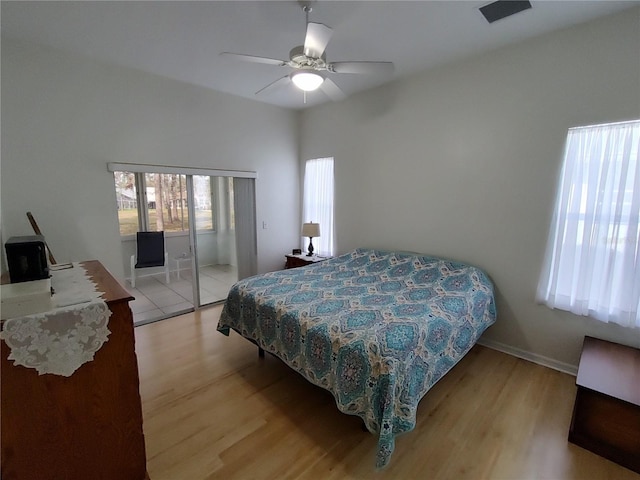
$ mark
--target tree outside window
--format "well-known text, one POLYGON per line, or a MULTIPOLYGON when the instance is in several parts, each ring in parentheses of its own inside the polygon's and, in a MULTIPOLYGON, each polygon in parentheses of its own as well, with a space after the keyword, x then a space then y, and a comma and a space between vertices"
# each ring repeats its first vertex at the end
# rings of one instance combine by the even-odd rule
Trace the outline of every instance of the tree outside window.
MULTIPOLYGON (((176 174, 114 172, 116 195, 121 236, 132 235, 139 231, 187 232, 189 228, 189 218, 187 204, 186 175, 176 174)), ((198 211, 198 216, 211 217, 211 210, 198 211)))

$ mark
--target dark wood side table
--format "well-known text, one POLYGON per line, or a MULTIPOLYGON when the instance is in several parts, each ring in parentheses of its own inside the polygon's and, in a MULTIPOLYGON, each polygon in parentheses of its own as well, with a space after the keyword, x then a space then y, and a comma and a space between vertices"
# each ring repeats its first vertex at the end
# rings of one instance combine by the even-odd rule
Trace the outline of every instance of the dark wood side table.
POLYGON ((569 441, 634 471, 640 473, 640 350, 626 346, 590 337, 585 337, 576 381, 577 391, 572 420, 569 433, 569 441))
POLYGON ((319 257, 315 255, 309 257, 305 254, 300 254, 296 255, 290 254, 286 254, 286 262, 285 269, 295 268, 323 261, 330 257, 319 257))

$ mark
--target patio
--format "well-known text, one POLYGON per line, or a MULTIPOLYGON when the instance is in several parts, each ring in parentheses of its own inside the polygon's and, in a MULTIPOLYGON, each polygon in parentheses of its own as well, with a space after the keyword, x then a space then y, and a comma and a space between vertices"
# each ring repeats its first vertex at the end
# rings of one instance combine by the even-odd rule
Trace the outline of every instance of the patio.
MULTIPOLYGON (((164 273, 136 277, 136 289, 127 284, 127 289, 135 299, 130 304, 136 326, 171 317, 194 309, 193 292, 193 276, 191 268, 186 268, 176 272, 171 272, 170 284, 165 283, 164 273)), ((200 292, 202 305, 224 301, 230 288, 237 280, 237 270, 235 266, 229 265, 212 265, 200 267, 200 292)))

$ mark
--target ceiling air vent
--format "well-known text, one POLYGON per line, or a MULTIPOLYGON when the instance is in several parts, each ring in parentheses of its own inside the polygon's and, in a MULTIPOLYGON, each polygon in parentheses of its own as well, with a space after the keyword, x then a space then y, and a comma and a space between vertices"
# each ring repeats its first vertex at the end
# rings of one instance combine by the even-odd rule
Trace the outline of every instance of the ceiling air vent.
POLYGON ((500 0, 479 8, 480 11, 489 23, 491 23, 531 8, 531 3, 527 0, 523 1, 515 0, 500 0))

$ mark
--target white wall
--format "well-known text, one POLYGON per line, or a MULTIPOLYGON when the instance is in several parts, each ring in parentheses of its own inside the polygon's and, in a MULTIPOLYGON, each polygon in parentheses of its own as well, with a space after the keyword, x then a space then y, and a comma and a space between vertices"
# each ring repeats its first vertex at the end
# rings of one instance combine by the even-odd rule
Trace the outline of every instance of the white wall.
POLYGON ((571 370, 577 363, 584 334, 640 346, 640 333, 537 305, 534 297, 545 245, 565 138, 568 127, 640 118, 640 10, 636 9, 433 70, 351 98, 343 102, 314 108, 303 113, 301 160, 322 156, 335 156, 337 240, 341 253, 360 246, 416 251, 466 261, 484 268, 496 284, 498 303, 498 321, 485 335, 484 341, 571 370))
POLYGON ((2 233, 4 241, 11 236, 33 234, 25 213, 33 212, 58 262, 100 259, 117 277, 124 278, 113 178, 107 167, 107 162, 118 162, 257 171, 256 196, 258 226, 267 221, 268 230, 258 229, 258 267, 260 272, 282 268, 284 254, 299 243, 299 169, 296 113, 133 70, 100 64, 84 58, 2 38, 2 146, 1 185, 2 233))

